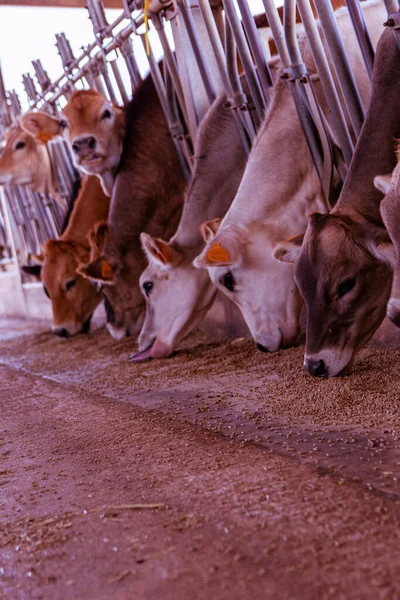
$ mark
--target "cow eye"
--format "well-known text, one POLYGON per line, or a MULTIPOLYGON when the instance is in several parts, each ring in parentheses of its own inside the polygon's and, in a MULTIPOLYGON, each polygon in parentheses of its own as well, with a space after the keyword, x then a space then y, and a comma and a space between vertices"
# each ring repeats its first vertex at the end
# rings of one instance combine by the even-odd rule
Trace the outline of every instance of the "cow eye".
POLYGON ((46 287, 47 286, 43 286, 44 291, 46 295, 49 299, 51 299, 50 296, 50 295, 46 287))
POLYGON ((143 283, 143 289, 147 297, 149 297, 150 291, 152 290, 153 286, 153 282, 149 281, 147 281, 143 283))
POLYGON ((75 279, 67 281, 65 286, 67 291, 68 291, 76 285, 77 281, 78 280, 75 279))
POLYGON ((220 283, 227 289, 232 292, 234 291, 235 283, 236 283, 233 275, 232 272, 228 271, 227 273, 223 275, 220 279, 220 283))
POLYGON ((65 120, 61 120, 59 123, 59 125, 61 129, 65 129, 67 126, 67 122, 65 120))
POLYGON ((340 283, 338 290, 338 297, 340 298, 342 297, 349 292, 354 288, 356 282, 356 278, 355 277, 351 277, 346 279, 340 283))
POLYGON ((109 119, 111 118, 111 114, 110 110, 106 109, 103 113, 100 120, 103 121, 101 120, 109 119))
POLYGON ((16 145, 15 149, 17 150, 21 150, 21 149, 25 148, 26 145, 25 142, 21 141, 19 141, 16 145))

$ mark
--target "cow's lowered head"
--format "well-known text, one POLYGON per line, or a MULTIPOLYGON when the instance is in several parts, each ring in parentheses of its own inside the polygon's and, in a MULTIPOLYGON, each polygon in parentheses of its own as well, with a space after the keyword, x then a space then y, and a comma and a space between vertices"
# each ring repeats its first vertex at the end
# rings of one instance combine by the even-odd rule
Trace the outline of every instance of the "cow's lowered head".
MULTIPOLYGON (((104 221, 95 225, 88 236, 91 248, 90 263, 81 267, 79 273, 97 285, 103 296, 107 319, 107 328, 112 337, 118 340, 130 335, 135 336, 139 334, 143 322, 145 305, 137 280, 134 275, 130 263, 130 258, 114 239, 113 231, 104 221)), ((143 269, 145 265, 143 256, 143 269)))
POLYGON ((187 335, 203 318, 208 311, 215 297, 217 291, 210 281, 207 273, 200 273, 192 264, 192 256, 185 256, 183 249, 173 242, 169 243, 153 237, 146 233, 141 233, 141 243, 149 264, 140 277, 140 287, 146 302, 146 315, 139 339, 139 353, 131 358, 134 362, 148 358, 159 358, 169 356, 177 343, 187 335))
POLYGON ((305 303, 307 313, 306 344, 304 366, 313 376, 326 377, 341 375, 349 368, 357 352, 371 337, 383 320, 390 289, 391 271, 388 265, 388 237, 384 228, 365 220, 359 221, 347 215, 315 213, 311 215, 305 235, 277 244, 273 255, 280 261, 295 263, 295 279, 305 303))
POLYGON ((40 276, 43 283, 45 293, 50 298, 52 305, 53 319, 52 332, 61 337, 67 337, 82 333, 88 333, 90 326, 90 322, 93 312, 101 301, 102 296, 91 282, 79 274, 78 270, 90 260, 89 248, 71 241, 57 240, 48 240, 44 247, 42 255, 36 258, 42 265, 40 276))
POLYGON ((239 307, 255 341, 259 349, 265 351, 275 351, 282 346, 295 344, 301 332, 301 320, 302 302, 293 279, 293 267, 289 265, 280 265, 272 258, 272 245, 279 232, 279 224, 274 222, 266 223, 254 223, 239 227, 232 224, 221 225, 217 219, 203 224, 202 231, 206 245, 203 251, 194 261, 194 265, 199 268, 206 268, 213 283, 239 307))

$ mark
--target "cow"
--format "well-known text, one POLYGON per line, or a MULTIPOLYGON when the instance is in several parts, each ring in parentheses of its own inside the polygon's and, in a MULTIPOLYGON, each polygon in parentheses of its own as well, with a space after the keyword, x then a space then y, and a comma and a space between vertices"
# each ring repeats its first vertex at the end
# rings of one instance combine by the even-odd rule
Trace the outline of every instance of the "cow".
MULTIPOLYGON (((366 344, 383 320, 391 286, 393 255, 388 236, 380 215, 381 192, 374 187, 374 178, 381 173, 391 172, 396 164, 392 140, 400 135, 400 111, 395 110, 399 103, 400 83, 397 76, 400 53, 393 31, 385 30, 379 42, 375 59, 372 97, 368 111, 339 201, 328 215, 315 214, 311 216, 304 236, 277 245, 274 255, 281 260, 295 262, 295 279, 305 303, 307 312, 306 344, 304 366, 311 375, 322 377, 342 375, 348 371, 358 350, 366 344)), ((389 206, 383 208, 385 215, 390 216, 389 206)))
MULTIPOLYGON (((207 268, 213 283, 238 305, 260 351, 275 351, 282 346, 293 345, 300 340, 303 330, 303 303, 293 278, 293 265, 276 262, 272 254, 275 245, 281 240, 296 234, 306 227, 309 214, 315 211, 324 212, 328 210, 296 111, 289 87, 283 79, 276 84, 271 105, 254 145, 236 197, 218 229, 204 227, 206 246, 194 263, 198 268, 207 268)), ((370 86, 347 10, 341 9, 335 13, 341 31, 364 105, 369 101, 370 86)), ((373 43, 377 43, 386 14, 382 3, 375 0, 364 4, 364 14, 373 43)), ((315 71, 306 37, 301 35, 299 41, 305 61, 311 73, 315 71)), ((318 84, 317 93, 328 120, 330 115, 318 84)))
MULTIPOLYGON (((59 192, 58 185, 54 175, 46 143, 50 138, 46 138, 43 134, 33 135, 19 124, 15 124, 8 130, 3 150, 0 156, 0 185, 24 185, 33 191, 48 194, 53 198, 63 207, 65 206, 59 192)), ((54 121, 49 133, 52 137, 58 133, 58 122, 54 121)))
MULTIPOLYGON (((52 304, 53 321, 52 330, 57 336, 66 337, 88 332, 92 315, 102 298, 101 294, 96 287, 78 272, 79 267, 89 263, 91 257, 88 236, 95 223, 108 217, 110 198, 104 192, 98 177, 85 175, 82 179, 81 186, 59 239, 50 239, 45 243, 42 253, 34 258, 42 266, 25 267, 26 271, 33 274, 43 282, 44 290, 52 304)), ((38 136, 48 140, 59 134, 59 118, 43 113, 30 112, 22 115, 20 120, 25 132, 26 139, 38 136)))
MULTIPOLYGON (((209 220, 204 234, 217 226, 229 207, 238 189, 246 164, 245 156, 235 122, 225 96, 219 96, 201 121, 195 145, 195 162, 191 181, 187 193, 182 216, 177 231, 168 242, 145 233, 141 233, 141 242, 149 264, 140 277, 140 286, 146 301, 146 315, 139 339, 139 353, 132 356, 132 362, 154 357, 165 357, 171 354, 176 344, 199 324, 216 298, 218 291, 204 270, 196 269, 192 263, 202 248, 203 242, 201 226, 205 219, 209 220)), ((274 79, 280 71, 280 61, 275 59, 268 64, 274 79)), ((242 82, 247 94, 246 83, 242 77, 242 82)))
POLYGON ((92 236, 93 250, 99 256, 80 272, 87 277, 102 284, 109 331, 116 339, 139 333, 143 321, 145 305, 139 286, 139 278, 146 265, 139 238, 142 230, 155 237, 162 236, 168 238, 175 232, 182 210, 186 183, 175 146, 171 138, 166 120, 150 75, 139 86, 127 110, 126 119, 126 132, 122 155, 112 195, 108 225, 96 228, 102 234, 98 240, 95 231, 92 236))

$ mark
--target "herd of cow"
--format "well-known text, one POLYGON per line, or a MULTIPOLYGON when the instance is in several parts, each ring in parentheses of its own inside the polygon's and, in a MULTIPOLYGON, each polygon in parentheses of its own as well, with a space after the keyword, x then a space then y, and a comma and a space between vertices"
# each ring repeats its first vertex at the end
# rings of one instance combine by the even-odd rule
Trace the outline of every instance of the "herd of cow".
MULTIPOLYGON (((247 162, 236 125, 225 97, 217 98, 202 121, 196 139, 192 178, 188 188, 151 77, 139 86, 126 110, 120 109, 95 90, 77 90, 57 118, 42 112, 27 112, 9 132, 0 159, 0 184, 19 184, 57 197, 57 188, 45 144, 56 136, 63 136, 69 144, 77 168, 81 173, 81 185, 60 238, 46 242, 35 269, 53 306, 53 333, 65 337, 88 331, 93 310, 104 300, 109 333, 116 339, 139 334, 139 352, 131 357, 132 361, 169 356, 178 342, 202 321, 220 291, 238 306, 258 348, 266 352, 296 344, 306 332, 305 367, 313 376, 328 377, 345 373, 358 350, 368 342, 386 314, 400 327, 400 165, 396 166, 396 138, 400 136, 400 112, 395 111, 400 97, 400 52, 394 32, 382 27, 387 15, 381 0, 363 2, 365 20, 376 51, 372 91, 347 10, 340 8, 336 15, 363 104, 368 111, 340 197, 332 210, 327 204, 278 57, 269 62, 274 81, 271 101, 247 162)), ((316 72, 305 34, 300 33, 299 42, 309 74, 316 72)), ((318 79, 315 90, 327 123, 332 119, 318 79)))

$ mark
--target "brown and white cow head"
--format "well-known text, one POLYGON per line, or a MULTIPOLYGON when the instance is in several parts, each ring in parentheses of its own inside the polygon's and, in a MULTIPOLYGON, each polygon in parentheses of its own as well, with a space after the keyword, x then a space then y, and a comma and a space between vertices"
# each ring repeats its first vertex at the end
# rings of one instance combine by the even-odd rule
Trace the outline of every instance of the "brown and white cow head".
POLYGON ((303 241, 302 236, 277 245, 273 255, 279 260, 295 264, 295 279, 305 303, 307 314, 306 343, 304 365, 311 375, 322 377, 342 375, 351 364, 357 351, 366 344, 383 320, 390 289, 391 270, 384 261, 388 240, 385 230, 367 221, 359 222, 346 215, 316 213, 311 216, 303 241))
POLYGON ((57 336, 66 337, 88 332, 92 315, 103 297, 92 283, 79 274, 78 270, 89 261, 89 249, 81 244, 69 241, 59 240, 48 240, 45 245, 42 256, 38 258, 42 261, 41 277, 46 295, 50 298, 52 304, 53 318, 52 330, 57 336))
MULTIPOLYGON (((112 231, 104 221, 94 226, 89 236, 91 250, 90 263, 78 270, 83 276, 96 284, 103 296, 107 319, 107 329, 114 339, 120 340, 127 336, 138 336, 143 323, 145 304, 136 278, 132 273, 136 272, 132 267, 129 256, 122 256, 124 252, 114 240, 112 231), (102 251, 106 244, 107 252, 102 251)), ((145 266, 145 261, 143 256, 143 269, 145 266)))
POLYGON ((0 156, 0 185, 22 185, 30 187, 35 191, 46 191, 49 185, 48 181, 50 177, 50 166, 48 156, 44 144, 39 140, 32 136, 19 125, 16 125, 8 131, 6 138, 6 142, 0 156))
POLYGON ((293 279, 293 266, 280 264, 272 257, 272 249, 283 224, 273 221, 266 223, 253 223, 240 227, 230 224, 217 228, 215 222, 210 222, 203 225, 203 235, 207 246, 195 260, 194 265, 199 268, 206 268, 213 283, 238 306, 259 349, 263 351, 276 351, 282 346, 297 344, 301 329, 302 302, 293 279))
POLYGON ((63 131, 63 135, 71 147, 74 162, 77 168, 88 174, 96 175, 100 178, 104 192, 109 196, 111 195, 116 170, 120 161, 125 131, 125 117, 124 110, 112 103, 96 90, 78 90, 73 93, 67 105, 63 110, 60 119, 60 125, 63 131))
POLYGON ((140 287, 146 301, 146 313, 139 339, 139 353, 131 358, 134 362, 148 358, 159 358, 169 356, 177 343, 187 335, 203 318, 208 311, 214 300, 217 290, 212 284, 206 272, 201 272, 192 265, 192 256, 185 256, 183 250, 173 243, 168 243, 142 232, 141 243, 149 263, 140 278, 140 287))

